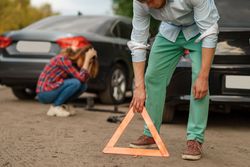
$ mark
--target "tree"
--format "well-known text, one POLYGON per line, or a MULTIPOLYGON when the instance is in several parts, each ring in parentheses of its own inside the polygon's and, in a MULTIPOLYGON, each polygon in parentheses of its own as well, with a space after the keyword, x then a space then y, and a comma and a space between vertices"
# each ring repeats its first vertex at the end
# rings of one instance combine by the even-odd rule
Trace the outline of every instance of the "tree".
POLYGON ((115 13, 115 14, 124 16, 131 17, 133 16, 133 0, 113 0, 113 9, 115 13))
POLYGON ((49 4, 45 4, 38 8, 31 6, 30 1, 31 0, 1 0, 0 3, 0 34, 7 31, 20 29, 36 21, 48 16, 58 14, 53 12, 50 5, 49 4))
MULTIPOLYGON (((133 14, 133 0, 113 0, 113 10, 115 14, 125 16, 132 18, 133 14)), ((157 34, 158 30, 158 29, 160 22, 151 17, 150 30, 151 36, 155 36, 157 34)))

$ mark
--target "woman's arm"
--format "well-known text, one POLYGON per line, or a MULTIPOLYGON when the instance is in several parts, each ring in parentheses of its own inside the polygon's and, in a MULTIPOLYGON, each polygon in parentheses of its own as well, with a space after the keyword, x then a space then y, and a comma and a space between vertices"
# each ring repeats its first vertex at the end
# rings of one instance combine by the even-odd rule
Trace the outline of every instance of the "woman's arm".
POLYGON ((94 60, 92 59, 97 57, 97 53, 95 49, 91 48, 93 49, 89 49, 86 53, 85 56, 85 60, 83 65, 82 68, 82 69, 86 69, 90 74, 91 66, 92 68, 92 63, 90 63, 94 60))
POLYGON ((80 72, 73 66, 71 60, 70 61, 67 57, 63 56, 60 56, 58 63, 63 70, 70 75, 75 78, 76 78, 82 82, 86 82, 87 81, 89 77, 89 74, 86 67, 86 70, 85 68, 81 68, 80 72))

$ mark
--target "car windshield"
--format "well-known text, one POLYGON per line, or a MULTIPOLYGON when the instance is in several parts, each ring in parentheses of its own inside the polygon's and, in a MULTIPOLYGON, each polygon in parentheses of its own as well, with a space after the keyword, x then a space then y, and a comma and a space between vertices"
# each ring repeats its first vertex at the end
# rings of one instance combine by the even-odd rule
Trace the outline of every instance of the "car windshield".
POLYGON ((23 29, 26 30, 43 30, 58 31, 74 33, 89 32, 98 32, 98 30, 107 19, 97 16, 55 16, 47 18, 34 23, 23 29))

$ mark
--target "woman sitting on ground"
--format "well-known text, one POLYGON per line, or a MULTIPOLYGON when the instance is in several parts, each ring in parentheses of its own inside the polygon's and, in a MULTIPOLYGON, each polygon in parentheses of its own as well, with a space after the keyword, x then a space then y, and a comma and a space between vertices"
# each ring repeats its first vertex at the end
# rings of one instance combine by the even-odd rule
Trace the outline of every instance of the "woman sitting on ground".
POLYGON ((49 64, 47 64, 40 75, 37 85, 36 91, 38 94, 38 99, 41 103, 52 104, 50 108, 47 113, 48 116, 68 117, 68 116, 76 114, 73 108, 65 104, 69 101, 80 96, 87 88, 87 83, 88 79, 96 77, 98 70, 97 54, 94 48, 88 43, 84 46, 75 44, 71 47, 64 49, 60 54, 56 56, 51 59, 49 64))

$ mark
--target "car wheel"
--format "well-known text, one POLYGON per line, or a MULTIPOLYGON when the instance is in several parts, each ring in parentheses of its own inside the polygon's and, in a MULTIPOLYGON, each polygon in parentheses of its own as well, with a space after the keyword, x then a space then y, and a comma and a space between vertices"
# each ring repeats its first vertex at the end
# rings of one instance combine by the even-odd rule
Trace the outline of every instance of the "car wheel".
POLYGON ((36 95, 35 90, 28 88, 12 88, 12 91, 13 93, 18 99, 23 100, 30 100, 34 99, 36 95))
POLYGON ((162 122, 165 123, 173 123, 175 110, 175 106, 173 104, 166 102, 164 108, 162 122))
POLYGON ((120 65, 115 65, 113 67, 108 75, 106 82, 106 89, 102 92, 99 93, 99 97, 101 102, 105 104, 118 104, 122 103, 125 99, 126 91, 126 74, 124 68, 120 65))

